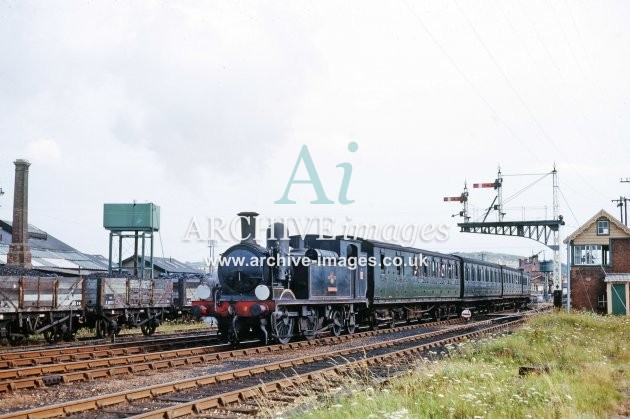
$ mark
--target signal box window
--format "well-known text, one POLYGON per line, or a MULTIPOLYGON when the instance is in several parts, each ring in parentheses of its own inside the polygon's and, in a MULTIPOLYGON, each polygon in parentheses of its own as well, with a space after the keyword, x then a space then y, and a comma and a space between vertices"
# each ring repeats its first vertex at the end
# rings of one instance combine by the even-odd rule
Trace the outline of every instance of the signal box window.
POLYGON ((597 235, 610 235, 609 222, 608 220, 598 220, 597 223, 597 235))
POLYGON ((573 261, 574 265, 607 265, 609 260, 609 247, 605 245, 577 245, 573 247, 573 261))

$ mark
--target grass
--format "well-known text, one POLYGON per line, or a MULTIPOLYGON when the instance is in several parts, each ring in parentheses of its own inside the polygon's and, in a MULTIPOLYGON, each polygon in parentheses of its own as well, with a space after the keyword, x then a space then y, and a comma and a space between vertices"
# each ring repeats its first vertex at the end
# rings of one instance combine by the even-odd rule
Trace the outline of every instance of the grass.
POLYGON ((348 390, 353 394, 348 397, 329 397, 316 409, 299 415, 310 418, 365 418, 374 417, 397 418, 415 417, 428 418, 566 418, 596 418, 630 414, 630 318, 575 313, 570 315, 555 313, 534 318, 518 331, 510 335, 473 342, 466 342, 449 348, 449 355, 444 359, 418 359, 410 365, 405 376, 393 379, 387 387, 380 389, 363 385, 348 390), (519 365, 549 365, 550 372, 518 376, 519 365))
MULTIPOLYGON (((210 330, 209 324, 199 321, 190 322, 174 321, 163 321, 156 330, 156 333, 163 334, 188 331, 203 330, 205 329, 210 330)), ((123 327, 120 333, 120 336, 137 335, 142 333, 139 327, 130 328, 128 327, 123 327)), ((78 338, 87 338, 95 336, 95 329, 80 329, 75 336, 78 338)))

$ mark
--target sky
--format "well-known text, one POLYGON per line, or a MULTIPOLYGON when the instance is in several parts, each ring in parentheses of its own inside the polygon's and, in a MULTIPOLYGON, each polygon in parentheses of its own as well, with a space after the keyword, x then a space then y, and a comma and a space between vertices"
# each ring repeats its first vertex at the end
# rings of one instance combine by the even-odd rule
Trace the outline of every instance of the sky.
MULTIPOLYGON (((551 176, 539 176, 558 168, 560 213, 567 222, 560 235, 564 238, 603 208, 618 217, 619 211, 611 200, 630 193, 630 183, 619 183, 629 176, 630 3, 626 1, 348 1, 214 1, 0 1, 0 188, 0 219, 12 219, 13 161, 21 157, 30 160, 29 222, 86 253, 107 254, 108 236, 102 225, 103 203, 154 202, 162 208, 156 255, 198 262, 209 252, 205 242, 184 239, 194 216, 205 231, 208 217, 230 217, 240 211, 256 211, 267 217, 336 217, 336 228, 346 223, 448 225, 447 240, 418 240, 413 246, 434 250, 503 252, 525 256, 541 252, 549 259, 549 249, 531 240, 458 233, 459 203, 443 203, 443 197, 460 195, 465 182, 494 182, 499 166, 505 175, 503 193, 506 200, 534 182, 539 181, 505 204, 506 220, 552 218, 553 200, 551 176), (292 185, 289 195, 296 205, 275 204, 284 193, 303 146, 307 147, 326 196, 336 203, 316 206, 313 185, 292 185), (341 163, 353 169, 346 182, 349 205, 338 199, 345 172, 341 163)), ((470 215, 477 220, 494 199, 494 190, 470 189, 470 215)), ((296 176, 302 179, 310 175, 301 161, 296 176)), ((231 244, 228 240, 219 242, 218 253, 231 244)))

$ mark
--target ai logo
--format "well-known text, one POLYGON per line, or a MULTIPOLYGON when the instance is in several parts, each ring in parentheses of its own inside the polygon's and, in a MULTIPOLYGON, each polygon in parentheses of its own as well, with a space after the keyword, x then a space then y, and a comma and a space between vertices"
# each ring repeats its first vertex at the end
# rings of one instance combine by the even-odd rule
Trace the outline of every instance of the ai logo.
MULTIPOLYGON (((317 198, 309 203, 314 204, 332 204, 336 203, 327 197, 311 156, 307 146, 303 145, 298 156, 297 160, 288 183, 281 199, 275 201, 276 204, 296 204, 296 201, 290 200, 288 196, 292 185, 295 184, 311 184, 315 192, 317 198), (295 179, 296 174, 301 164, 303 163, 308 175, 308 179, 295 179)), ((343 169, 343 176, 339 192, 338 199, 340 204, 346 205, 356 202, 347 198, 347 194, 350 180, 352 173, 352 164, 345 162, 335 166, 343 169)), ((348 149, 352 154, 358 150, 358 145, 355 141, 348 143, 348 149)))

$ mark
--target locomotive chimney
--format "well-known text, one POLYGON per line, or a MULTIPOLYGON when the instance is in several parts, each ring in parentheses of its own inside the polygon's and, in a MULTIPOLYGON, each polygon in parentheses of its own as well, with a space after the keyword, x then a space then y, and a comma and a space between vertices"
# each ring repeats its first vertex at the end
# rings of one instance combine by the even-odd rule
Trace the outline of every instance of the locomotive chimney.
POLYGON ((19 159, 14 162, 15 166, 15 180, 12 229, 12 240, 7 257, 7 265, 25 268, 32 268, 30 248, 28 244, 28 173, 30 164, 27 160, 19 159))
POLYGON ((259 214, 255 212, 242 212, 237 214, 241 220, 241 243, 245 243, 256 244, 255 240, 256 228, 256 218, 259 214))

